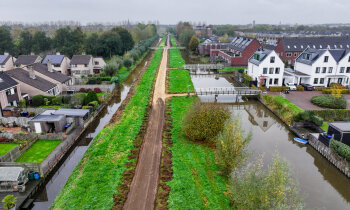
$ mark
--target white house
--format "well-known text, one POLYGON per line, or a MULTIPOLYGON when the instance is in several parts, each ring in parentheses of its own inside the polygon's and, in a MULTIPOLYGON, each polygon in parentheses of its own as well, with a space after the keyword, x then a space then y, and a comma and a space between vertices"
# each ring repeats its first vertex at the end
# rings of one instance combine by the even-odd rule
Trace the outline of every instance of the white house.
POLYGON ((93 72, 94 65, 93 61, 93 57, 89 55, 74 55, 71 60, 71 72, 72 76, 80 77, 81 76, 86 75, 84 76, 91 75, 95 72, 93 72))
POLYGON ((339 49, 314 49, 308 48, 303 51, 295 61, 295 66, 296 72, 300 73, 304 75, 303 77, 296 77, 295 83, 299 84, 303 83, 308 84, 315 86, 319 86, 328 87, 332 83, 338 83, 342 85, 349 85, 350 68, 349 55, 349 50, 339 49))
POLYGON ((254 81, 257 81, 257 87, 264 86, 268 87, 273 86, 282 86, 284 70, 284 64, 283 62, 274 50, 268 50, 264 49, 262 50, 258 50, 248 61, 248 67, 246 71, 247 74, 252 77, 254 81))

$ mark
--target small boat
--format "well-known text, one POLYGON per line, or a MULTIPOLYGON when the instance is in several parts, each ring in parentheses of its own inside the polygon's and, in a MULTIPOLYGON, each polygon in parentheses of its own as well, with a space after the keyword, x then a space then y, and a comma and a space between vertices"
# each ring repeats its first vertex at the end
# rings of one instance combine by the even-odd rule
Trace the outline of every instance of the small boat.
POLYGON ((296 137, 295 136, 294 141, 298 142, 302 144, 307 144, 308 142, 309 141, 299 138, 296 137))

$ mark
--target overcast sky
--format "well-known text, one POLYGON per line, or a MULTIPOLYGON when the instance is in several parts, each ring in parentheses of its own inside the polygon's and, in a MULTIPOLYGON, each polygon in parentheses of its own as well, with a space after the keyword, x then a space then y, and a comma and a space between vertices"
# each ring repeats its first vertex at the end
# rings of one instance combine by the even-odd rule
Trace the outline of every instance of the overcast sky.
POLYGON ((129 19, 131 22, 140 21, 159 20, 161 24, 174 24, 181 20, 185 21, 204 22, 208 24, 244 24, 251 23, 254 19, 257 24, 266 23, 273 24, 284 23, 295 24, 350 23, 350 0, 209 0, 100 0, 14 0, 12 1, 0 0, 0 20, 31 22, 37 22, 61 20, 71 20, 78 21, 84 24, 90 22, 117 22, 129 19))

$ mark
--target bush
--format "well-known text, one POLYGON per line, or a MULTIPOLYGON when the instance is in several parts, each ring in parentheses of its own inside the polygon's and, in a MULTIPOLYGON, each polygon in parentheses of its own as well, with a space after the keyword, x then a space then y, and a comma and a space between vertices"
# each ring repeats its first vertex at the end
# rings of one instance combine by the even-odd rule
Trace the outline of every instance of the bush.
POLYGON ((98 101, 98 99, 97 94, 93 91, 89 91, 87 95, 84 100, 84 105, 86 105, 93 101, 98 101))
POLYGON ((313 96, 311 100, 312 103, 320 107, 336 109, 346 109, 347 103, 344 97, 343 96, 339 97, 334 96, 330 95, 316 95, 318 96, 313 96))
POLYGON ((72 98, 72 96, 68 95, 67 96, 63 96, 63 100, 62 100, 64 104, 69 104, 72 98))
POLYGON ((19 107, 22 108, 26 107, 26 100, 23 99, 19 101, 19 107))
POLYGON ((305 90, 303 86, 299 85, 297 87, 297 91, 304 91, 305 90))
POLYGON ((343 121, 350 120, 350 110, 348 109, 338 109, 336 110, 308 110, 304 112, 300 113, 295 117, 295 121, 304 121, 304 119, 308 119, 304 116, 307 115, 314 115, 319 117, 325 120, 326 121, 343 121))
POLYGON ((283 86, 271 86, 269 89, 269 91, 274 92, 279 92, 284 91, 289 89, 289 87, 283 86))
POLYGON ((80 88, 79 92, 84 92, 82 93, 86 92, 86 89, 85 88, 80 88))
POLYGON ((338 154, 343 157, 348 161, 350 161, 350 147, 347 145, 339 141, 332 139, 331 139, 330 143, 330 147, 338 154))
POLYGON ((62 105, 63 103, 63 96, 58 96, 52 99, 52 104, 55 105, 62 105))
POLYGON ((29 111, 28 113, 30 117, 33 117, 37 114, 33 111, 29 111))
POLYGON ((102 92, 100 88, 94 88, 94 92, 97 93, 101 93, 102 92))
POLYGON ((129 58, 124 58, 123 63, 124 66, 128 69, 132 66, 133 62, 133 60, 129 58))
POLYGON ((331 83, 330 86, 331 88, 336 89, 347 89, 345 87, 338 83, 331 83))
POLYGON ((315 87, 316 92, 317 91, 321 91, 326 90, 331 88, 328 87, 315 87))
POLYGON ((230 117, 229 111, 225 108, 219 105, 215 104, 208 104, 198 102, 193 105, 185 116, 183 122, 183 130, 185 135, 191 140, 213 141, 215 136, 223 129, 225 121, 230 117))
POLYGON ((253 81, 252 77, 245 73, 243 73, 244 85, 245 83, 248 87, 250 85, 250 81, 253 81))
POLYGON ((86 94, 84 93, 77 93, 73 98, 72 96, 71 104, 74 105, 83 105, 86 97, 86 94))
MULTIPOLYGON (((337 89, 335 90, 341 90, 339 91, 340 93, 341 94, 350 94, 350 89, 337 89)), ((332 94, 333 93, 332 89, 323 89, 322 92, 324 94, 332 94)))
POLYGON ((115 76, 116 77, 112 77, 110 81, 112 83, 117 83, 118 84, 120 82, 119 77, 115 76))
POLYGON ((103 69, 104 74, 109 76, 113 76, 114 75, 118 72, 119 68, 119 66, 117 64, 113 63, 109 63, 105 65, 103 69))
POLYGON ((45 105, 45 103, 44 96, 42 95, 35 95, 37 96, 33 96, 32 99, 32 105, 35 106, 40 106, 45 105))

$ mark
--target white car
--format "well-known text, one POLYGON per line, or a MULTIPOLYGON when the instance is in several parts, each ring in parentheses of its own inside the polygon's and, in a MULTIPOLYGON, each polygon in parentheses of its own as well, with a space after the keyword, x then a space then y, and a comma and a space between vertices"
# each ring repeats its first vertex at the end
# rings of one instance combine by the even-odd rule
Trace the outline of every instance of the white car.
POLYGON ((292 91, 293 90, 297 90, 297 88, 295 84, 293 83, 287 83, 286 86, 290 88, 288 89, 292 91))

